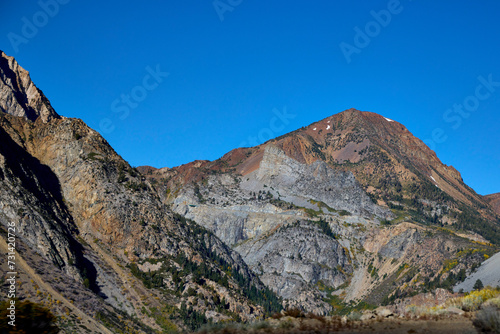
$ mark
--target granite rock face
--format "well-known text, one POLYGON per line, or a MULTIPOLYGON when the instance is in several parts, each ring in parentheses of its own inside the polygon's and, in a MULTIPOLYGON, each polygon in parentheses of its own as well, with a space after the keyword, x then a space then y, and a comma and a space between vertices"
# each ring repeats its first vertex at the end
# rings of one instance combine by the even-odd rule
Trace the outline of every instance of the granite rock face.
POLYGON ((254 271, 259 274, 263 282, 274 289, 278 294, 289 301, 289 305, 304 308, 317 314, 327 314, 331 310, 331 306, 322 301, 321 294, 317 289, 311 288, 320 284, 335 288, 345 283, 353 271, 349 252, 335 239, 327 235, 313 222, 300 221, 293 224, 283 226, 265 236, 245 242, 235 248, 254 271))
POLYGON ((390 210, 377 206, 367 195, 356 180, 352 173, 333 169, 320 159, 310 164, 303 164, 289 157, 279 148, 269 144, 265 149, 264 156, 256 173, 255 178, 259 184, 265 184, 273 190, 283 200, 299 205, 307 205, 311 200, 324 203, 335 210, 344 210, 359 216, 375 216, 383 219, 392 217, 390 210))
POLYGON ((3 226, 7 227, 10 222, 15 224, 14 235, 24 239, 32 248, 52 261, 58 268, 77 280, 82 280, 78 265, 83 259, 81 251, 71 245, 74 241, 73 234, 76 228, 75 224, 64 202, 59 183, 52 171, 37 160, 25 152, 23 148, 6 133, 0 125, 0 220, 3 226))
POLYGON ((244 176, 218 175, 207 177, 204 182, 187 185, 181 189, 173 202, 174 211, 213 231, 220 239, 240 253, 245 261, 267 286, 287 300, 289 306, 294 305, 315 313, 327 314, 332 307, 323 301, 324 294, 318 289, 318 283, 334 289, 347 282, 353 272, 349 252, 331 235, 327 235, 314 225, 317 218, 311 219, 303 209, 312 210, 330 220, 341 219, 340 213, 349 211, 354 217, 365 217, 376 225, 379 220, 393 216, 390 211, 374 204, 357 182, 351 172, 336 171, 320 160, 309 164, 301 163, 285 155, 280 148, 270 145, 265 150, 259 166, 256 170, 244 176))
POLYGON ((0 50, 0 111, 16 116, 24 117, 32 121, 39 119, 43 122, 47 122, 60 117, 54 110, 45 96, 42 91, 38 89, 32 81, 27 71, 20 66, 13 57, 8 56, 0 50))
POLYGON ((185 186, 174 200, 174 210, 208 228, 226 243, 232 245, 249 238, 253 238, 283 223, 303 218, 305 213, 299 209, 304 208, 329 212, 344 211, 359 216, 365 216, 376 219, 384 219, 392 217, 391 211, 374 204, 357 182, 352 173, 334 170, 323 162, 317 161, 309 165, 301 163, 285 155, 281 149, 273 146, 267 146, 262 160, 257 170, 242 177, 232 177, 226 174, 208 177, 205 183, 185 186))

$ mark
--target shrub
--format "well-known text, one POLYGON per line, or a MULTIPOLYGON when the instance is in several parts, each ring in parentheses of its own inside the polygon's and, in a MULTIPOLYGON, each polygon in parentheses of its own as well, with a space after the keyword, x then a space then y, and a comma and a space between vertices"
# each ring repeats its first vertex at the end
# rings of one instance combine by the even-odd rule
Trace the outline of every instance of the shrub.
POLYGON ((283 316, 284 315, 280 312, 278 312, 274 313, 271 317, 271 318, 278 320, 282 318, 283 316))
POLYGON ((252 326, 255 330, 268 329, 270 326, 271 325, 267 322, 265 321, 261 321, 253 324, 252 326))
POLYGON ((405 308, 405 312, 406 314, 414 316, 419 315, 420 311, 420 310, 417 306, 412 304, 413 305, 409 305, 405 308))
POLYGON ((284 314, 286 315, 284 316, 289 316, 293 318, 302 318, 305 316, 303 312, 300 309, 296 308, 293 308, 286 310, 284 314))
POLYGON ((489 306, 477 312, 476 317, 473 321, 474 326, 475 326, 483 332, 500 333, 500 311, 496 309, 496 307, 489 306))
POLYGON ((292 328, 294 327, 292 322, 288 320, 286 321, 281 321, 279 324, 279 328, 287 330, 292 328))
POLYGON ((500 297, 496 297, 496 298, 489 299, 483 306, 490 306, 495 307, 500 310, 500 297))
POLYGON ((447 304, 451 306, 455 306, 465 311, 474 311, 478 310, 483 303, 487 301, 500 295, 500 290, 494 289, 489 287, 478 291, 473 291, 467 295, 463 297, 457 298, 450 300, 447 304))
POLYGON ((466 311, 473 311, 478 310, 483 301, 482 297, 478 295, 469 295, 464 298, 461 305, 463 310, 466 311))

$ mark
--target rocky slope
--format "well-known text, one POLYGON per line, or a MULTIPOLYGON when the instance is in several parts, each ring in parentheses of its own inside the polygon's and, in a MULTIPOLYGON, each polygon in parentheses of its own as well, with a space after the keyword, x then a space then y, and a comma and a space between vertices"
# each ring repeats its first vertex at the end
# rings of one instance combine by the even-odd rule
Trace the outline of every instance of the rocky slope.
POLYGON ((462 282, 454 287, 454 291, 458 292, 462 289, 468 292, 472 291, 477 280, 480 279, 484 286, 488 286, 495 287, 500 286, 500 253, 496 253, 496 254, 485 260, 477 270, 470 275, 462 282))
MULTIPOLYGON (((235 149, 216 161, 196 161, 179 167, 156 169, 149 167, 139 168, 152 183, 162 201, 180 214, 197 222, 213 232, 242 255, 244 259, 265 283, 290 303, 318 313, 326 313, 337 306, 334 301, 355 302, 362 300, 375 304, 435 287, 452 285, 484 259, 481 254, 492 254, 500 242, 500 219, 485 200, 464 183, 458 171, 443 164, 429 148, 402 125, 377 114, 350 109, 255 147, 235 149), (301 247, 301 241, 277 231, 295 224, 307 224, 307 221, 318 223, 327 222, 334 235, 325 236, 329 241, 318 242, 317 235, 309 242, 324 246, 338 243, 349 251, 342 253, 336 246, 332 258, 348 257, 352 263, 340 262, 341 275, 329 275, 330 266, 294 256, 294 265, 285 264, 296 249, 301 247), (288 254, 278 261, 273 254, 288 254), (311 279, 310 272, 317 272, 315 279, 311 279), (316 279, 323 275, 329 279, 316 279)), ((293 228, 288 232, 297 235, 293 228)))
MULTIPOLYGON (((263 159, 269 156, 269 147, 275 147, 283 152, 286 157, 300 164, 310 165, 323 162, 331 168, 352 173, 365 192, 378 204, 383 207, 411 212, 413 219, 422 223, 439 221, 443 225, 452 225, 458 229, 473 231, 487 236, 489 240, 496 242, 500 241, 500 235, 498 229, 498 216, 491 208, 483 197, 477 194, 463 182, 459 172, 451 166, 444 165, 437 157, 422 141, 415 137, 401 124, 373 113, 350 109, 253 148, 242 148, 233 150, 214 162, 200 161, 171 169, 163 169, 156 171, 149 169, 150 177, 165 184, 172 193, 193 181, 199 182, 216 173, 227 173, 244 177, 260 168, 260 178, 263 175, 266 163, 263 159), (472 221, 475 216, 483 218, 480 224, 472 221)), ((164 201, 166 195, 160 194, 164 201)), ((277 170, 278 175, 283 170, 277 170)))
MULTIPOLYGON (((402 125, 379 115, 351 109, 253 148, 237 148, 215 161, 197 161, 174 168, 132 167, 118 155, 102 137, 82 121, 58 116, 24 70, 11 58, 0 53, 0 198, 0 233, 5 240, 7 224, 14 222, 17 228, 20 281, 19 297, 43 303, 59 316, 59 322, 66 332, 136 332, 170 331, 175 328, 192 330, 209 321, 253 320, 286 307, 297 307, 320 314, 370 304, 377 305, 440 287, 450 288, 469 274, 488 256, 498 251, 500 237, 498 216, 487 201, 465 185, 456 169, 440 162, 436 155, 402 125)), ((1 266, 0 274, 4 275, 8 268, 1 266)))
POLYGON ((41 90, 39 90, 31 80, 29 73, 18 64, 14 58, 8 56, 0 50, 0 111, 2 111, 17 116, 21 116, 33 121, 40 119, 43 123, 60 117, 54 110, 41 90))
POLYGON ((492 194, 484 196, 485 200, 489 203, 493 210, 498 214, 500 214, 500 193, 494 193, 496 194, 492 194))
POLYGON ((235 247, 254 271, 259 274, 263 282, 274 289, 279 295, 288 300, 287 307, 307 308, 308 310, 317 314, 325 314, 330 310, 330 306, 322 300, 321 292, 311 287, 320 284, 333 288, 337 288, 346 282, 353 271, 352 262, 348 251, 334 238, 314 223, 305 221, 299 221, 293 224, 281 226, 268 235, 245 242, 235 247))
MULTIPOLYGON (((84 331, 79 325, 122 332, 126 326, 142 332, 180 328, 193 329, 210 319, 217 321, 231 319, 255 319, 280 308, 277 297, 265 287, 237 253, 229 248, 212 233, 170 211, 160 200, 147 180, 120 157, 101 136, 80 120, 58 117, 48 102, 30 81, 26 71, 19 67, 14 60, 2 54, 1 69, 4 76, 0 86, 4 114, 0 114, 0 219, 3 239, 9 223, 16 223, 19 245, 23 245, 18 257, 27 263, 19 282, 27 288, 19 294, 19 298, 30 298, 46 304, 60 317, 67 317, 66 310, 72 320, 64 323, 70 333, 84 331), (53 272, 57 279, 36 272, 36 264, 31 260, 40 255, 45 261, 45 270, 53 272), (98 307, 89 309, 85 301, 74 296, 82 293, 92 295, 91 299, 98 307), (76 305, 69 309, 53 302, 55 294, 61 303, 76 305), (36 295, 30 290, 35 286, 43 285, 44 289, 35 289, 36 295), (84 320, 76 320, 82 314, 88 314, 84 320), (58 279, 69 282, 62 285, 58 279)), ((2 265, 2 275, 8 270, 2 265)))

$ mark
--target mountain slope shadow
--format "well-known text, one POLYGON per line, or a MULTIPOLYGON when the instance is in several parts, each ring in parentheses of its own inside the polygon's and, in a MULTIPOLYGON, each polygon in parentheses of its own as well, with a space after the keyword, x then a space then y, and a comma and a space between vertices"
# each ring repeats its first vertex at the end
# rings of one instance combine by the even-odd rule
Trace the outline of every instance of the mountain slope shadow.
MULTIPOLYGON (((4 128, 0 127, 0 153, 5 159, 4 171, 0 167, 0 182, 6 182, 10 180, 18 179, 22 187, 34 196, 38 201, 39 212, 53 231, 57 231, 58 235, 67 241, 75 259, 74 263, 66 263, 60 253, 52 252, 53 263, 62 270, 63 266, 73 265, 77 268, 79 275, 90 289, 104 298, 107 298, 100 290, 96 282, 97 271, 92 262, 84 256, 83 247, 75 238, 78 231, 69 210, 65 204, 60 183, 57 177, 49 167, 43 164, 36 158, 32 156, 22 147, 11 138, 4 128)), ((49 237, 51 250, 57 250, 54 240, 49 237)))

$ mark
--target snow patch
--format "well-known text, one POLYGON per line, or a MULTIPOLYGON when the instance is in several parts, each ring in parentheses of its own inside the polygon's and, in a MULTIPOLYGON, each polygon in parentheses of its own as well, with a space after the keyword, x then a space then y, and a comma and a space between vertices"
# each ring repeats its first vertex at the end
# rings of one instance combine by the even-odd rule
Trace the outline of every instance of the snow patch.
POLYGON ((327 123, 330 123, 330 121, 327 121, 327 123))
POLYGON ((328 125, 326 129, 327 130, 329 130, 330 129, 330 125, 328 125))
POLYGON ((433 181, 437 183, 437 181, 432 177, 434 176, 430 176, 430 177, 433 181))
POLYGON ((385 117, 383 118, 389 122, 394 122, 394 121, 385 117))
POLYGON ((316 131, 317 128, 313 128, 313 131, 316 131))

